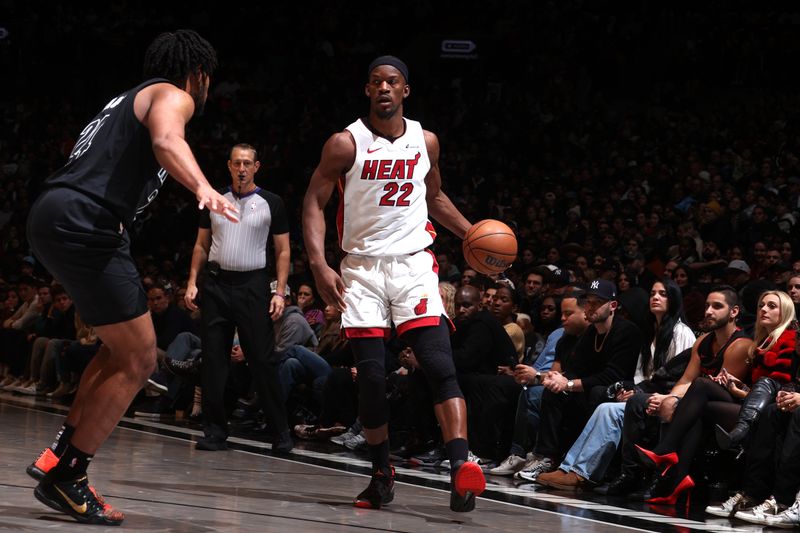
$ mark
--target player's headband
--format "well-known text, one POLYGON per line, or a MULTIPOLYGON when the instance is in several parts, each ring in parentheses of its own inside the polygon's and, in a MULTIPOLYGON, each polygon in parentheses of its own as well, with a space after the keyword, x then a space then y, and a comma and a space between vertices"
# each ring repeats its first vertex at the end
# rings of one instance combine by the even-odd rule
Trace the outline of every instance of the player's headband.
POLYGON ((377 58, 370 63, 368 70, 368 77, 375 68, 382 65, 389 65, 395 67, 404 77, 407 85, 409 82, 409 75, 408 68, 404 62, 395 56, 389 55, 385 55, 377 58))

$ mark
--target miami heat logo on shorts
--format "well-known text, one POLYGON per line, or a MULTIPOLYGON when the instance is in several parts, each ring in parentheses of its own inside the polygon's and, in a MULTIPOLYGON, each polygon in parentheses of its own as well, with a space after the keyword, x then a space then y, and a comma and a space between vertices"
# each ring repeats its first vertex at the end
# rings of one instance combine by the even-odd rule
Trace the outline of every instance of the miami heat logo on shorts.
POLYGON ((424 315, 427 311, 427 303, 428 299, 426 298, 422 298, 418 304, 414 307, 414 311, 417 316, 424 315))

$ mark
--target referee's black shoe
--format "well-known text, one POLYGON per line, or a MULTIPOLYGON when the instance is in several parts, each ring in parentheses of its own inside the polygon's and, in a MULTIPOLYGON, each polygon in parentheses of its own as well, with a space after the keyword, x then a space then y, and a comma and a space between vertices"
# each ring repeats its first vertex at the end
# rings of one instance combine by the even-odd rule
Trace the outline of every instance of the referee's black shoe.
POLYGON ((394 489, 395 471, 393 467, 390 467, 390 473, 388 476, 381 471, 374 473, 367 488, 360 493, 354 501, 354 506, 359 508, 372 509, 379 509, 393 500, 394 496, 394 489))
POLYGON ((58 482, 51 481, 46 475, 34 490, 35 497, 41 502, 53 509, 69 515, 80 523, 113 526, 120 525, 124 519, 124 515, 103 502, 90 487, 87 476, 73 480, 58 482))
POLYGON ((480 467, 477 463, 468 461, 457 461, 453 466, 451 477, 451 487, 450 510, 457 512, 467 512, 472 511, 475 507, 475 500, 485 489, 486 484, 484 475, 480 467))

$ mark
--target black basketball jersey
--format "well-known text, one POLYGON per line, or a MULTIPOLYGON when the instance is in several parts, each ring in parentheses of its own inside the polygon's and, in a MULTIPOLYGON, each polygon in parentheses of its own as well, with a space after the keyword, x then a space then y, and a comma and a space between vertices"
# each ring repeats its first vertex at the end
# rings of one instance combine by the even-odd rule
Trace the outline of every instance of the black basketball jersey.
POLYGON ((135 97, 140 90, 152 84, 170 81, 158 78, 149 80, 112 99, 92 121, 82 130, 66 164, 46 180, 45 187, 67 187, 81 192, 116 215, 127 228, 139 213, 157 196, 159 188, 167 178, 167 173, 158 163, 152 150, 150 132, 135 116, 133 106, 135 97))

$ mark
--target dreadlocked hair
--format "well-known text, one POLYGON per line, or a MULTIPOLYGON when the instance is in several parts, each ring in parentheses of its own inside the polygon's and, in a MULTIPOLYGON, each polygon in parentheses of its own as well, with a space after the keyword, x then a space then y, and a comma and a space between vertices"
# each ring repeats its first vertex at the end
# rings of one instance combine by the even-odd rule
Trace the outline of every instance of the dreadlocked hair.
POLYGON ((145 78, 161 77, 167 79, 176 84, 183 84, 191 73, 203 73, 210 76, 218 64, 215 50, 207 41, 194 31, 182 29, 174 32, 166 32, 159 35, 150 45, 145 54, 143 73, 145 78))

